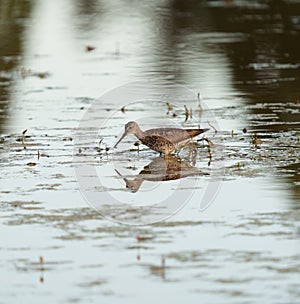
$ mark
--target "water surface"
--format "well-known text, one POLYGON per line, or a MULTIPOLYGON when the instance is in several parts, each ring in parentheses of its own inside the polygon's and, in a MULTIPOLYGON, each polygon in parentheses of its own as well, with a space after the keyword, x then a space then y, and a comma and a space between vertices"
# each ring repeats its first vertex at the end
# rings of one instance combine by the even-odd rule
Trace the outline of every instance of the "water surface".
MULTIPOLYGON (((299 254, 300 218, 299 142, 300 128, 299 81, 300 57, 299 53, 300 3, 296 1, 156 1, 149 3, 118 1, 29 1, 15 2, 1 0, 0 96, 1 236, 1 303, 31 302, 64 303, 68 302, 91 303, 102 301, 117 303, 125 300, 131 303, 150 302, 163 299, 179 303, 183 301, 213 303, 296 303, 299 298, 300 258, 299 254), (208 113, 213 114, 218 124, 218 133, 211 129, 206 135, 211 141, 211 165, 207 144, 200 142, 194 166, 209 175, 187 177, 200 181, 188 204, 173 217, 150 226, 139 227, 122 225, 104 218, 88 205, 79 192, 73 168, 74 141, 78 125, 85 112, 100 96, 131 81, 153 81, 166 88, 172 88, 174 82, 187 86, 195 96, 189 99, 167 100, 158 90, 156 98, 163 103, 158 107, 145 97, 145 107, 123 113, 124 99, 99 103, 95 117, 101 124, 110 114, 114 119, 102 129, 104 140, 100 151, 91 145, 83 153, 88 161, 93 160, 100 171, 117 159, 124 174, 136 175, 159 155, 141 146, 141 151, 105 152, 114 145, 126 121, 142 116, 155 121, 166 119, 165 101, 175 104, 180 114, 167 120, 184 127, 204 125, 208 122, 196 114, 198 107, 197 93, 200 92, 208 113), (222 182, 215 200, 204 212, 199 212, 200 196, 211 176, 222 182), (193 109, 193 118, 185 121, 184 105, 193 109), (86 46, 93 46, 95 50, 87 51, 86 46), (23 139, 22 132, 27 129, 23 139)), ((144 181, 136 196, 153 186, 153 200, 157 199, 157 194, 172 189, 172 182, 163 182, 155 186, 144 181)), ((118 191, 126 193, 124 180, 116 177, 118 191)), ((122 219, 129 220, 135 213, 125 212, 122 219)), ((135 149, 133 137, 129 137, 126 142, 135 149)))

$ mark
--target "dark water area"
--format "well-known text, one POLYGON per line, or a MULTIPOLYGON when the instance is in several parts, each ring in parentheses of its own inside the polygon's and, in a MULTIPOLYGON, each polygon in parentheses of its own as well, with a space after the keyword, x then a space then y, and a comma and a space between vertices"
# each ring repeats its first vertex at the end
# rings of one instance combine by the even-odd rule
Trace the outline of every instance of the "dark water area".
POLYGON ((0 226, 1 303, 37 302, 62 303, 130 302, 134 303, 159 301, 221 303, 298 303, 300 295, 300 171, 300 1, 233 1, 112 1, 90 0, 18 1, 0 0, 0 226), (185 128, 210 128, 203 137, 197 137, 191 150, 185 149, 167 160, 142 145, 138 145, 132 135, 125 138, 118 149, 112 148, 130 120, 137 120, 144 129, 167 125, 185 128), (84 165, 94 167, 100 181, 93 191, 103 199, 99 201, 100 214, 87 201, 76 168, 84 165), (171 216, 152 225, 136 226, 141 221, 165 212, 165 208, 153 209, 151 204, 171 197, 174 203, 171 216), (126 95, 131 88, 141 84, 151 84, 152 91, 142 89, 143 95, 126 95), (214 189, 213 197, 202 211, 201 207, 210 186, 214 189), (139 215, 138 202, 143 202, 147 211, 139 215), (106 194, 118 200, 120 204, 110 205, 106 194), (177 85, 184 87, 184 95, 177 85), (84 138, 77 142, 78 134, 84 138))

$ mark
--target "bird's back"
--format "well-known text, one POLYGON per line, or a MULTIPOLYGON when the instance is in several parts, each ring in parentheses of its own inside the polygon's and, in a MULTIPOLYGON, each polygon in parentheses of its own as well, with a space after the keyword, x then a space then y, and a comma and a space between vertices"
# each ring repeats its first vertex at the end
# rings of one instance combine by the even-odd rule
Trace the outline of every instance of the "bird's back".
POLYGON ((172 143, 177 144, 184 141, 189 140, 198 135, 202 133, 207 130, 199 129, 189 129, 169 128, 158 128, 156 129, 150 129, 144 132, 145 137, 146 136, 158 136, 166 139, 172 143))

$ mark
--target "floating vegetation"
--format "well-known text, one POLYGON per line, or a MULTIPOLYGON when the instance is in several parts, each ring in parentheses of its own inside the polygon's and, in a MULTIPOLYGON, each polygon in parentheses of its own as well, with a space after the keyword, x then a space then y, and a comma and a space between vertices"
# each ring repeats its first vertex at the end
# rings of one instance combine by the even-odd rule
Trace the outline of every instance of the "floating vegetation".
POLYGON ((21 75, 23 79, 27 78, 28 77, 37 77, 41 79, 44 79, 50 77, 50 73, 48 72, 37 72, 33 71, 30 69, 22 68, 21 71, 21 75))
POLYGON ((192 119, 192 109, 190 108, 189 110, 186 105, 184 105, 185 113, 185 121, 183 122, 186 122, 189 118, 192 119))
POLYGON ((165 114, 170 115, 174 118, 178 116, 177 115, 174 110, 174 106, 173 106, 168 102, 166 102, 167 108, 167 113, 165 114))
POLYGON ((198 91, 197 97, 198 103, 198 111, 201 112, 203 110, 201 104, 201 95, 198 91))
POLYGON ((172 110, 173 112, 173 106, 168 102, 166 102, 167 110, 167 116, 172 110))
POLYGON ((196 141, 199 142, 205 141, 208 145, 209 147, 212 146, 213 146, 213 145, 212 141, 205 137, 202 138, 196 141))
POLYGON ((23 130, 20 137, 16 139, 18 140, 15 141, 21 142, 23 146, 24 149, 26 149, 25 143, 25 139, 26 135, 25 135, 27 131, 27 129, 23 130))
POLYGON ((251 142, 257 149, 262 142, 262 140, 258 137, 257 133, 253 133, 252 135, 251 142))
POLYGON ((289 153, 292 155, 296 154, 295 153, 295 151, 292 147, 292 149, 290 149, 289 153))
POLYGON ((207 123, 215 132, 216 135, 218 131, 217 130, 208 120, 207 123))
POLYGON ((73 138, 71 137, 65 137, 61 140, 66 141, 73 141, 73 138))
POLYGON ((141 145, 140 141, 136 141, 134 144, 135 147, 137 147, 138 154, 140 151, 140 143, 141 145))
POLYGON ((10 205, 15 208, 18 208, 26 210, 39 210, 44 208, 39 205, 42 205, 42 203, 38 201, 25 201, 17 200, 15 201, 9 202, 10 205))
POLYGON ((24 146, 25 135, 27 131, 27 129, 26 129, 22 131, 22 143, 24 146))
POLYGON ((138 234, 137 236, 136 234, 136 240, 139 242, 149 241, 154 239, 154 236, 150 236, 138 234))
POLYGON ((96 47, 89 45, 88 44, 85 48, 85 51, 88 52, 94 51, 96 48, 96 47))

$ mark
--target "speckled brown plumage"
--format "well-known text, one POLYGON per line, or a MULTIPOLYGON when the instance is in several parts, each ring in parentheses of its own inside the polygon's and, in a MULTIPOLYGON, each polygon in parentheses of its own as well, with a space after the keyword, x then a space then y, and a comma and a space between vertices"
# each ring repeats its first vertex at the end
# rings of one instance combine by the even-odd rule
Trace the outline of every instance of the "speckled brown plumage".
POLYGON ((125 124, 125 131, 121 137, 115 145, 115 148, 119 143, 126 135, 131 134, 135 135, 143 144, 147 146, 151 149, 158 152, 163 153, 167 155, 173 152, 177 151, 184 146, 196 136, 208 130, 209 129, 191 129, 169 128, 158 128, 142 131, 137 123, 132 121, 125 124))

